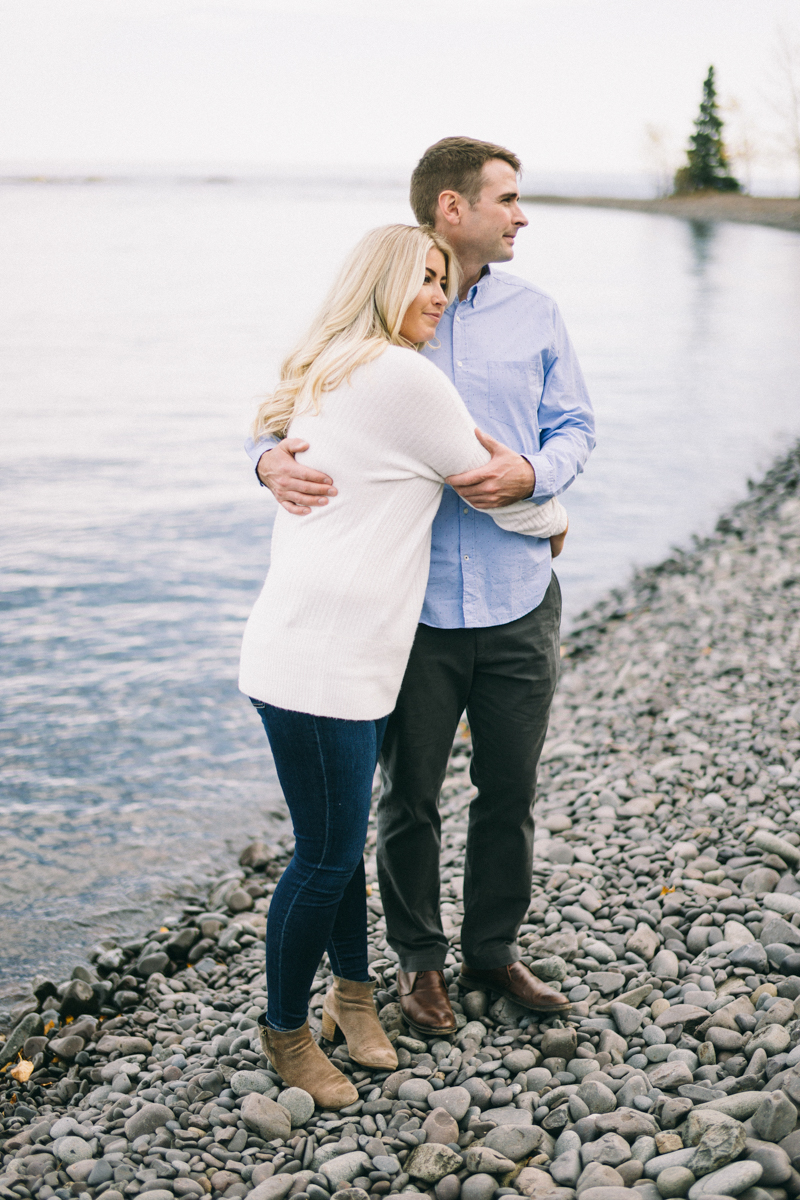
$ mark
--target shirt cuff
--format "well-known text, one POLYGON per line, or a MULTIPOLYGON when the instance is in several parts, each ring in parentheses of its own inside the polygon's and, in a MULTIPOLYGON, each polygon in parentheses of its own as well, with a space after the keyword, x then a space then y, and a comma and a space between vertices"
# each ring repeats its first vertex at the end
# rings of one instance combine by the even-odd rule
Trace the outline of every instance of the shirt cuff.
POLYGON ((526 459, 534 470, 535 478, 534 492, 526 499, 536 502, 543 502, 551 498, 555 490, 555 483, 553 467, 544 455, 540 454, 531 455, 523 453, 521 456, 526 459))
POLYGON ((260 439, 255 443, 252 437, 248 437, 245 443, 244 448, 253 465, 260 486, 265 486, 258 475, 257 470, 258 463, 263 454, 272 449, 279 444, 279 439, 272 437, 260 439))

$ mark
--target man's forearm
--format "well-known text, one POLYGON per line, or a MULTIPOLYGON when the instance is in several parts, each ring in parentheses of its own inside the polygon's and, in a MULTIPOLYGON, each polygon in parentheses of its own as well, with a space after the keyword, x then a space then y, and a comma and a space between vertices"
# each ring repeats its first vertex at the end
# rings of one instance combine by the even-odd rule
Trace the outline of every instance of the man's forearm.
POLYGON ((523 455, 534 470, 535 484, 531 497, 536 503, 544 502, 564 492, 582 472, 585 464, 595 444, 593 431, 584 426, 573 426, 560 430, 544 439, 540 451, 535 454, 523 455))

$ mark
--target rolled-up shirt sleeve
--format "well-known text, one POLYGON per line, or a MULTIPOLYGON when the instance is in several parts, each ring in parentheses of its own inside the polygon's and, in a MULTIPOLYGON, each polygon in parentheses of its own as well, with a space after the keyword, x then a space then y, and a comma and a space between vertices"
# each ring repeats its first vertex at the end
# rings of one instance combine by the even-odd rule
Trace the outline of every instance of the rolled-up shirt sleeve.
POLYGON ((535 487, 530 499, 539 504, 564 492, 580 474, 595 444, 595 425, 591 404, 579 362, 558 308, 554 305, 552 342, 544 356, 544 382, 538 413, 540 436, 540 450, 534 454, 523 454, 535 471, 535 487))

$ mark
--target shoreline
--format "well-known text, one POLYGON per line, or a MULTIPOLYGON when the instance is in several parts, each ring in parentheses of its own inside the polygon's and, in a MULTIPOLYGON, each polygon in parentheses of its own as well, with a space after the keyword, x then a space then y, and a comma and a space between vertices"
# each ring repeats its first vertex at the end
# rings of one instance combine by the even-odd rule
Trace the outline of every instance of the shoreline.
MULTIPOLYGON (((534 1200, 573 1200, 591 1186, 615 1189, 588 1200, 662 1200, 654 1180, 672 1168, 669 1196, 687 1196, 696 1179, 710 1193, 733 1194, 760 1183, 748 1200, 788 1200, 800 1191, 800 951, 800 566, 800 442, 693 548, 646 570, 579 618, 564 647, 564 670, 543 755, 537 804, 533 899, 519 938, 524 963, 568 994, 573 1007, 563 1019, 543 1019, 502 999, 458 991, 466 820, 470 798, 468 730, 459 730, 442 793, 442 916, 452 944, 445 972, 461 1028, 452 1039, 420 1040, 405 1027, 396 998, 396 971, 376 884, 374 822, 366 844, 370 957, 381 1021, 398 1048, 399 1071, 364 1072, 338 1047, 333 1054, 359 1087, 360 1100, 341 1113, 319 1112, 300 1089, 285 1091, 260 1051, 255 1020, 265 1003, 263 938, 270 896, 292 848, 253 843, 234 867, 145 938, 101 941, 70 980, 36 976, 0 1052, 0 1196, 5 1200, 121 1200, 135 1196, 324 1200, 347 1188, 348 1200, 424 1191, 434 1200, 495 1200, 518 1193, 534 1200)), ((309 1018, 316 1034, 329 968, 319 968, 309 1018)))
POLYGON ((738 223, 757 224, 800 233, 800 199, 755 197, 751 196, 719 193, 696 196, 666 197, 648 200, 596 197, 567 197, 555 195, 522 195, 521 200, 526 203, 607 208, 671 216, 687 220, 706 222, 730 221, 738 223))

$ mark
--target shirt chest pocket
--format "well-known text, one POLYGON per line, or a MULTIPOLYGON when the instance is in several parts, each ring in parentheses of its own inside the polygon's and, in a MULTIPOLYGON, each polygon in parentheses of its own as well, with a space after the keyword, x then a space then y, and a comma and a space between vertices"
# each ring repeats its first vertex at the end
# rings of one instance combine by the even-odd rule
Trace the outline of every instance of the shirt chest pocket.
POLYGON ((492 421, 514 431, 523 450, 534 451, 539 449, 538 409, 543 385, 543 369, 540 359, 525 361, 488 361, 488 410, 492 421))

